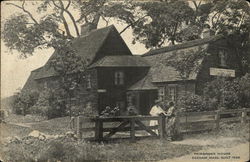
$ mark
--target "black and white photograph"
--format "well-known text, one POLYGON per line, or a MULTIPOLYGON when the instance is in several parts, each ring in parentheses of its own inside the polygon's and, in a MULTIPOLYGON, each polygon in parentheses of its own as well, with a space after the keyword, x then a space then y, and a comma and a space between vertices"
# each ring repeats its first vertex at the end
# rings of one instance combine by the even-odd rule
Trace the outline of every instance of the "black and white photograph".
POLYGON ((246 0, 3 0, 1 4, 1 97, 0 120, 0 162, 141 162, 145 161, 162 162, 245 162, 250 160, 250 2, 246 0))

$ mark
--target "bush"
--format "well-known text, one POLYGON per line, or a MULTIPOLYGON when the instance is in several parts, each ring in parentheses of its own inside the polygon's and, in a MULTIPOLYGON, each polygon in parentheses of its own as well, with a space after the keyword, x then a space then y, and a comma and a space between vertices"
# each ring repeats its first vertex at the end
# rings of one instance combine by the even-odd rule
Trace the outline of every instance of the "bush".
POLYGON ((179 98, 178 103, 178 107, 180 107, 185 110, 184 111, 188 112, 192 112, 196 111, 194 112, 204 111, 206 108, 204 101, 203 101, 201 96, 190 93, 187 93, 187 94, 179 98))
POLYGON ((66 115, 66 105, 63 101, 58 99, 56 96, 55 91, 54 91, 50 89, 45 89, 45 90, 41 92, 38 99, 36 103, 32 108, 32 113, 35 114, 43 116, 48 117, 48 119, 54 118, 57 117, 61 117, 66 115))
POLYGON ((39 93, 35 91, 21 91, 23 92, 18 92, 18 93, 14 95, 13 103, 12 107, 13 106, 14 113, 24 115, 29 114, 31 112, 30 108, 36 103, 38 99, 39 93))
POLYGON ((242 107, 245 107, 250 108, 250 74, 247 73, 247 74, 238 80, 239 84, 239 102, 242 107))
POLYGON ((207 85, 204 90, 204 98, 207 100, 214 100, 215 102, 215 107, 217 104, 217 108, 221 107, 225 107, 227 109, 235 109, 245 107, 250 107, 250 75, 246 74, 245 76, 231 80, 227 78, 227 80, 224 78, 218 78, 207 84, 207 85))

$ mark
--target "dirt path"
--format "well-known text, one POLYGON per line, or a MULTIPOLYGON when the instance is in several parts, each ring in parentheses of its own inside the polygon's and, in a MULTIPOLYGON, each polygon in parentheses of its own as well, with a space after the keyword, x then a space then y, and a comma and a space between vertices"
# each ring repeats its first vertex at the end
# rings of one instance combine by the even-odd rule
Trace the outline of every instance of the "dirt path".
POLYGON ((178 142, 172 142, 176 144, 191 145, 200 145, 205 147, 201 150, 188 155, 183 156, 175 158, 163 160, 159 162, 180 162, 184 161, 186 162, 190 161, 203 162, 211 161, 216 162, 244 162, 250 159, 249 151, 250 147, 250 143, 245 141, 246 142, 240 142, 238 141, 243 141, 239 138, 234 138, 228 137, 224 138, 220 137, 222 138, 217 138, 216 140, 212 140, 206 139, 207 140, 195 139, 189 139, 178 142))
POLYGON ((10 124, 23 127, 30 128, 31 128, 31 125, 35 123, 18 123, 8 122, 8 124, 10 124))

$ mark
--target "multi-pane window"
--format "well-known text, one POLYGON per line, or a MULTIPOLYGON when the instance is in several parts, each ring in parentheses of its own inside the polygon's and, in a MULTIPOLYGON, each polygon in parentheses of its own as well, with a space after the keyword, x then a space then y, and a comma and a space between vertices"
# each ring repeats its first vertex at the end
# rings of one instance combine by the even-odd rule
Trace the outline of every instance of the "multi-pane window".
POLYGON ((124 85, 124 72, 120 71, 116 71, 115 74, 115 85, 124 85))
POLYGON ((175 101, 176 99, 176 87, 174 86, 169 86, 168 93, 169 91, 169 96, 172 101, 175 101))
POLYGON ((165 97, 165 87, 159 87, 158 90, 158 98, 163 101, 165 97))
POLYGON ((86 77, 86 88, 89 89, 91 88, 91 75, 89 73, 86 77))

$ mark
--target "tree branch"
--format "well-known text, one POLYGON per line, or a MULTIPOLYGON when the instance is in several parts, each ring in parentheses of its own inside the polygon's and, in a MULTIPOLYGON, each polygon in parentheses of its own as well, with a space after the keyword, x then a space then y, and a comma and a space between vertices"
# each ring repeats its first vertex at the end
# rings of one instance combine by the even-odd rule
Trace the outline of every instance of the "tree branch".
POLYGON ((101 16, 104 21, 106 22, 106 26, 108 26, 109 22, 103 15, 101 16))
POLYGON ((71 0, 68 0, 68 3, 66 7, 65 6, 66 11, 70 6, 71 4, 71 0))
MULTIPOLYGON (((69 7, 69 6, 71 2, 70 0, 69 1, 69 2, 67 6, 66 7, 66 8, 60 8, 63 10, 68 14, 72 21, 76 32, 78 38, 80 35, 79 30, 76 24, 75 18, 73 16, 69 11, 67 8, 69 7)), ((63 7, 63 4, 61 0, 59 0, 59 1, 61 5, 61 7, 63 7)))
POLYGON ((6 3, 6 5, 12 5, 22 10, 27 14, 29 15, 29 16, 35 24, 39 24, 38 23, 30 12, 24 8, 25 0, 23 0, 22 6, 17 5, 12 3, 6 3))
POLYGON ((120 32, 119 33, 120 35, 127 30, 130 26, 134 25, 139 22, 143 19, 149 15, 146 15, 140 18, 134 22, 133 22, 128 25, 120 32))
POLYGON ((61 4, 61 7, 56 4, 54 0, 52 0, 52 2, 54 5, 56 7, 61 10, 60 12, 60 16, 63 22, 65 30, 66 30, 66 33, 68 37, 72 37, 72 36, 69 29, 67 22, 63 14, 64 10, 65 9, 61 9, 63 8, 63 4, 61 4))

